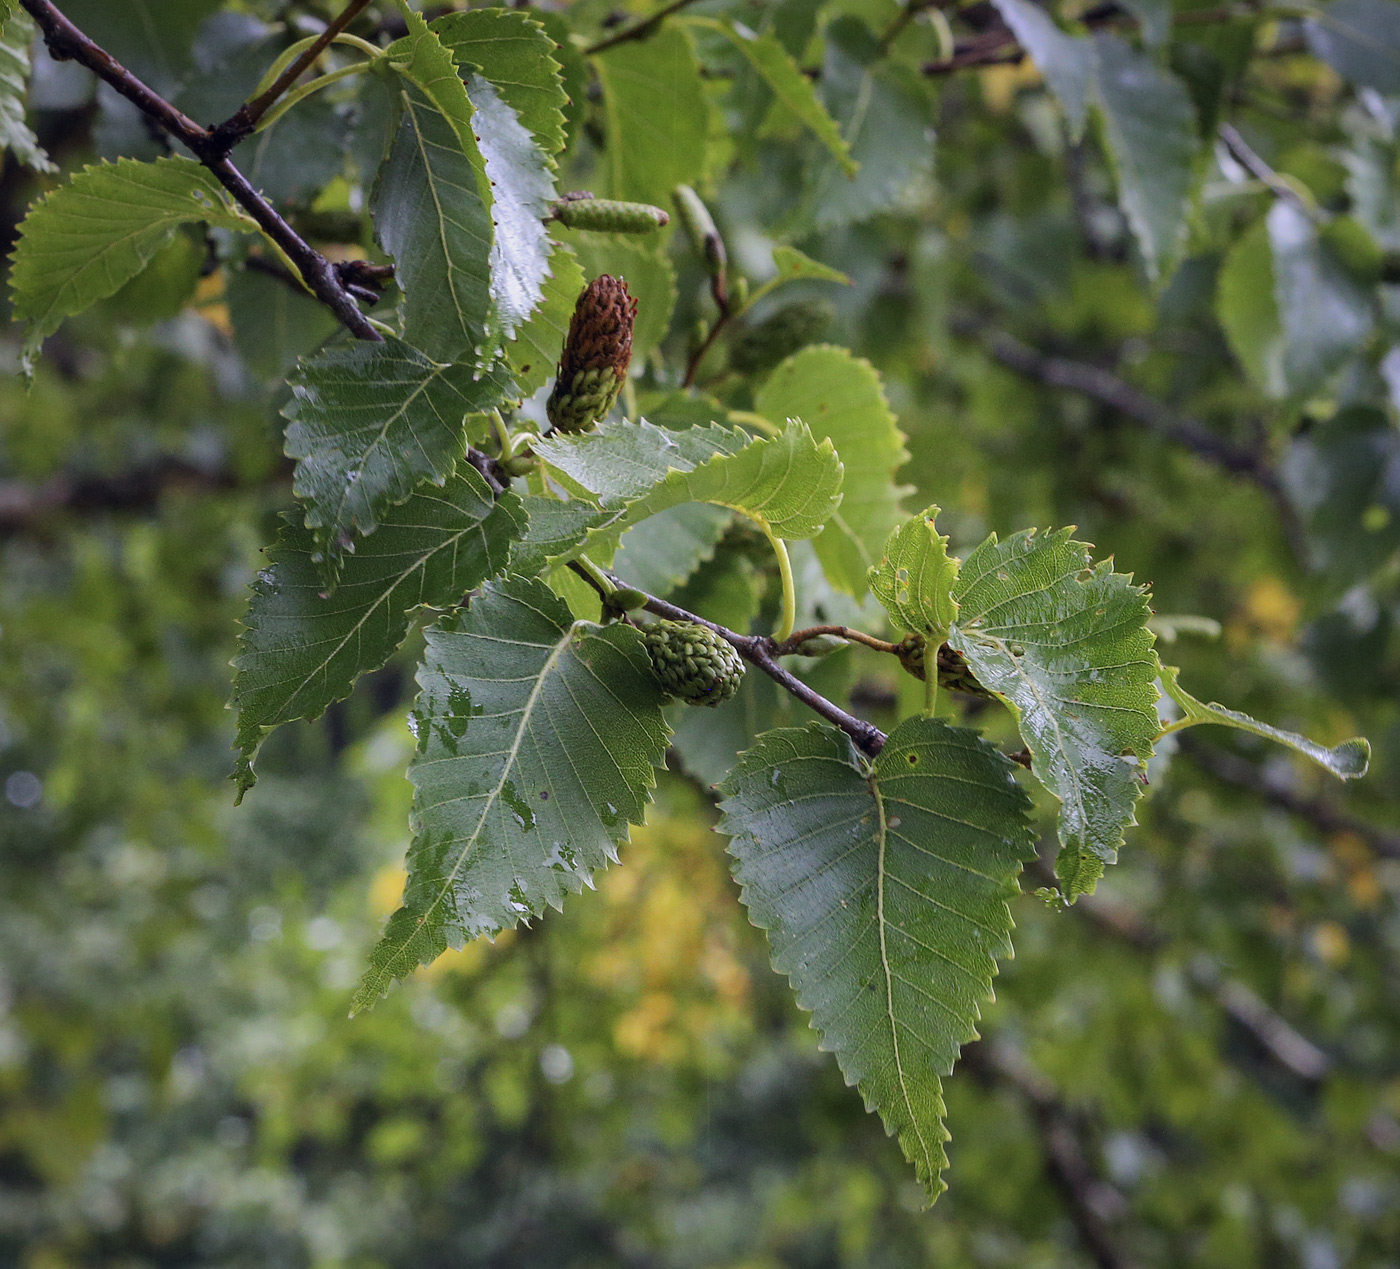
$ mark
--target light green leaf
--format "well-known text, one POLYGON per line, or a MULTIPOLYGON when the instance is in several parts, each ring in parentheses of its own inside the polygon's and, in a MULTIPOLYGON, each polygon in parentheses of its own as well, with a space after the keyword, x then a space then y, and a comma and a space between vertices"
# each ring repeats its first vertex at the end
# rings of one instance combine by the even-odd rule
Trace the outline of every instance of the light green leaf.
POLYGON ((994 0, 995 7, 1034 63, 1059 103, 1074 139, 1082 137, 1087 119, 1090 97, 1094 87, 1096 68, 1094 46, 1087 38, 1073 36, 1063 31, 1046 11, 1030 0, 994 0))
POLYGON ((501 333, 493 312, 491 287, 493 239, 490 188, 474 131, 474 111, 452 57, 417 15, 409 12, 410 34, 389 47, 382 59, 396 74, 393 92, 401 116, 390 149, 378 175, 372 206, 378 241, 395 260, 397 281, 403 290, 404 338, 436 360, 478 359, 485 362, 501 333))
POLYGON ((192 159, 172 155, 147 164, 130 160, 88 166, 34 204, 21 225, 10 276, 15 317, 29 321, 25 342, 25 358, 30 361, 44 338, 58 328, 62 320, 115 293, 167 245, 180 224, 202 222, 225 229, 257 232, 257 227, 236 205, 208 171, 192 159))
POLYGON ((405 501, 421 481, 431 480, 441 485, 455 470, 466 449, 464 416, 491 408, 514 393, 514 384, 500 367, 477 378, 469 365, 441 365, 398 339, 374 343, 357 341, 331 347, 303 363, 291 383, 292 399, 286 407, 286 454, 298 460, 293 489, 307 504, 305 524, 312 529, 327 578, 333 582, 346 552, 356 550, 355 537, 374 532, 386 507, 405 501))
POLYGON ((549 261, 550 276, 544 282, 542 300, 529 319, 516 333, 514 341, 506 347, 522 395, 531 395, 552 378, 555 373, 575 305, 585 286, 585 276, 573 251, 568 245, 555 243, 549 261))
POLYGON ((381 667, 406 636, 412 612, 422 605, 445 606, 459 603, 468 592, 504 569, 512 543, 527 525, 519 497, 507 491, 497 502, 480 474, 466 465, 441 488, 417 491, 403 504, 388 509, 377 532, 346 559, 337 590, 327 597, 315 560, 316 548, 311 533, 293 520, 285 524, 253 586, 237 659, 232 702, 238 713, 238 744, 242 752, 236 777, 240 796, 253 784, 252 759, 269 729, 294 719, 318 717, 330 703, 349 694, 357 677, 381 667))
POLYGON ((774 968, 785 974, 843 1073, 899 1140, 931 1202, 941 1190, 947 1138, 940 1077, 950 1073, 961 1046, 976 1037, 982 1003, 991 999, 998 958, 1011 955, 1009 905, 1023 861, 1035 854, 1027 817, 1028 799, 1016 783, 1011 762, 973 732, 931 718, 901 723, 873 764, 861 757, 844 734, 824 724, 769 732, 744 754, 723 785, 721 831, 730 835, 736 875, 753 922, 768 932, 774 968))
POLYGON ((854 176, 860 166, 851 156, 850 149, 838 126, 816 93, 813 83, 802 71, 772 31, 757 34, 731 23, 696 18, 691 21, 723 33, 740 52, 777 98, 807 128, 819 139, 848 175, 854 176))
POLYGON ((773 260, 777 273, 775 278, 764 284, 764 290, 779 282, 811 280, 836 282, 845 285, 851 285, 851 279, 842 272, 808 256, 796 248, 785 245, 778 245, 773 248, 773 260))
POLYGON ((1392 0, 1333 0, 1304 23, 1307 42, 1312 52, 1346 79, 1385 94, 1400 94, 1400 4, 1392 0))
POLYGON ((1114 861, 1141 790, 1142 771, 1158 732, 1156 678, 1161 670, 1146 623, 1150 614, 1147 592, 1106 562, 1094 565, 1087 545, 1072 540, 1068 529, 1042 534, 1026 530, 999 543, 994 534, 964 561, 953 595, 961 607, 949 642, 965 657, 979 682, 1003 698, 1017 717, 1037 778, 1061 802, 1056 870, 1067 898, 1092 891, 1106 864, 1114 861))
POLYGON ((1276 201, 1265 219, 1271 252, 1275 300, 1285 343, 1285 376, 1292 394, 1304 394, 1315 389, 1332 372, 1363 347, 1372 330, 1374 320, 1368 293, 1351 278, 1328 246, 1319 240, 1317 229, 1300 208, 1283 199, 1276 201))
POLYGON ((1220 270, 1217 286, 1216 313, 1235 357, 1258 387, 1270 397, 1283 398, 1288 392, 1285 364, 1285 344, 1275 295, 1272 256, 1266 224, 1260 222, 1242 234, 1230 250, 1220 270))
POLYGON ((640 634, 630 626, 574 623, 564 603, 539 581, 509 577, 486 586, 467 610, 447 615, 426 631, 427 649, 418 676, 420 692, 413 716, 418 748, 408 773, 416 788, 404 905, 391 918, 353 1002, 356 1012, 368 1007, 396 980, 462 941, 528 921, 589 884, 627 838, 629 824, 640 824, 668 739, 655 678, 640 634))
POLYGON ((1117 178, 1119 202, 1136 238, 1148 276, 1156 282, 1171 273, 1183 242, 1196 158, 1200 147, 1194 107, 1187 89, 1176 77, 1116 36, 1100 32, 1093 38, 1098 60, 1097 100, 1108 152, 1117 178))
POLYGON ((923 635, 935 650, 946 640, 960 608, 953 596, 961 562, 947 553, 948 536, 938 535, 935 522, 940 509, 932 505, 891 532, 879 564, 869 570, 869 587, 898 628, 923 635))
POLYGON ((1181 708, 1184 717, 1160 728, 1159 737, 1199 724, 1212 723, 1231 727, 1280 743, 1307 757, 1341 780, 1360 778, 1367 773, 1372 748, 1366 738, 1354 737, 1329 748, 1298 734, 1261 723, 1246 714, 1229 709, 1215 702, 1202 703, 1179 685, 1179 668, 1163 665, 1160 670, 1163 693, 1181 708))
POLYGON ((487 79, 474 74, 467 82, 468 95, 475 110, 473 125, 490 186, 493 235, 490 259, 493 312, 507 338, 513 335, 540 302, 552 244, 542 221, 555 195, 552 165, 512 110, 487 79))
POLYGON ((488 79, 549 156, 562 152, 565 142, 564 107, 568 104, 554 42, 532 14, 498 8, 488 8, 444 15, 428 26, 461 66, 474 68, 488 79))
POLYGON ((553 566, 555 562, 576 558, 584 550, 580 543, 591 530, 611 523, 617 515, 582 499, 564 501, 551 496, 528 494, 523 500, 529 523, 526 533, 514 546, 508 568, 509 573, 531 577, 553 566))
POLYGON ((911 68, 895 64, 881 55, 876 38, 863 22, 845 14, 833 20, 827 29, 826 53, 820 82, 823 101, 836 119, 860 169, 852 179, 837 162, 822 154, 808 165, 807 193, 801 206, 793 210, 783 229, 789 237, 802 238, 813 227, 822 231, 857 223, 897 205, 932 172, 934 157, 934 113, 927 85, 911 68))
POLYGON ((867 592, 867 573, 876 560, 889 532, 902 519, 899 503, 905 490, 893 482, 894 472, 908 460, 903 436, 888 405, 878 371, 868 362, 839 347, 820 345, 803 349, 781 362, 758 392, 755 410, 779 425, 787 418, 802 418, 817 439, 828 438, 842 458, 844 469, 842 504, 814 544, 832 584, 858 598, 867 592))
POLYGON ((1137 19, 1144 44, 1150 49, 1158 49, 1165 45, 1170 37, 1172 25, 1172 0, 1124 0, 1124 6, 1137 19))
POLYGON ((689 37, 679 25, 666 24, 648 39, 621 43, 592 59, 602 86, 606 135, 606 165, 609 197, 668 207, 676 184, 698 184, 705 176, 709 105, 689 37))
POLYGON ((29 50, 34 38, 35 30, 32 20, 24 12, 10 16, 8 8, 0 8, 0 153, 8 149, 21 162, 36 172, 49 173, 58 171, 26 123, 26 107, 30 66, 29 50))
POLYGON ((816 442, 805 424, 791 421, 781 435, 755 439, 740 430, 715 426, 668 432, 646 423, 621 422, 601 425, 595 432, 573 437, 551 437, 536 443, 535 452, 574 489, 595 501, 608 515, 565 558, 574 558, 596 540, 615 541, 617 534, 651 515, 685 502, 707 502, 740 512, 783 539, 814 537, 841 504, 842 465, 829 441, 816 442))

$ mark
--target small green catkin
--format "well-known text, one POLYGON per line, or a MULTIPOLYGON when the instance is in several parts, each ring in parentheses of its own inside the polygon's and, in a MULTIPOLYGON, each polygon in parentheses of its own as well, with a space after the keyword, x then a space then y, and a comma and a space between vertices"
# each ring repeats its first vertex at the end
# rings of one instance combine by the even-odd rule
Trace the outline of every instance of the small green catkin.
POLYGON ((745 670, 743 661, 731 645, 710 629, 693 623, 660 620, 643 627, 642 632, 658 683, 664 692, 691 705, 716 706, 733 698, 741 685, 745 670))
POLYGON ((733 342, 730 352, 730 367, 738 373, 748 375, 770 370, 787 357, 819 339, 824 335, 834 316, 834 307, 826 300, 808 299, 786 304, 762 321, 742 329, 733 342))
POLYGON ((567 228, 589 231, 642 235, 651 233, 669 224, 670 217, 663 209, 649 204, 590 198, 565 199, 554 206, 552 218, 567 228))

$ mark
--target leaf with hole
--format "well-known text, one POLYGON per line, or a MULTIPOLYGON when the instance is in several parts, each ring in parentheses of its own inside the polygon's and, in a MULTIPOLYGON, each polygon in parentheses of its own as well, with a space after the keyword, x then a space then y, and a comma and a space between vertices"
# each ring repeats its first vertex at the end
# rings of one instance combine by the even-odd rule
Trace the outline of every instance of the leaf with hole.
POLYGON ((774 968, 789 978, 821 1041, 911 1159, 930 1202, 943 1189, 946 1132, 940 1078, 950 1073, 962 1045, 976 1037, 982 1003, 991 1000, 998 958, 1011 956, 1009 905, 1023 861, 1034 856, 1027 797, 1015 781, 1013 764, 974 732, 934 719, 913 718, 901 723, 873 763, 858 752, 845 734, 825 724, 769 732, 744 754, 723 784, 721 831, 730 835, 735 874, 752 921, 768 933, 774 968))

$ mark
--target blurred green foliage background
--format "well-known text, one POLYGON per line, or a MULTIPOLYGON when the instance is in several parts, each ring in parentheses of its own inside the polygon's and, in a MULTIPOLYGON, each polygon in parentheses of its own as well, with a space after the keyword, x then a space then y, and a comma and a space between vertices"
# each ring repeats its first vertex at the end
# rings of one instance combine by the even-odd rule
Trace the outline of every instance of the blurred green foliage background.
MULTIPOLYGON (((250 273, 239 296, 195 281, 203 244, 182 237, 167 263, 195 287, 184 305, 129 288, 50 339, 35 385, 0 378, 0 1263, 31 1268, 497 1266, 813 1269, 829 1266, 1400 1266, 1400 647, 1397 643, 1400 441, 1395 427, 1400 293, 1374 261, 1399 248, 1397 98, 1353 86, 1305 50, 1287 19, 1179 27, 1170 55, 1210 129, 1227 114, 1272 169, 1332 214, 1374 320, 1318 374, 1280 389, 1240 335, 1271 295, 1253 235, 1279 194, 1208 147, 1184 262, 1160 289, 1147 283, 1095 139, 1071 143, 1029 63, 921 76, 939 41, 926 16, 899 25, 872 95, 867 184, 804 202, 810 141, 768 118, 772 97, 734 55, 701 43, 712 101, 712 201, 738 268, 761 280, 779 233, 853 282, 800 284, 836 307, 830 336, 877 364, 909 442, 910 509, 938 500, 955 549, 994 531, 1067 523, 1153 587, 1157 612, 1210 617, 1223 633, 1171 647, 1198 693, 1330 741, 1363 732, 1376 746, 1371 777, 1342 791, 1291 757, 1230 733, 1199 732, 1156 762, 1141 825, 1095 897, 1061 913, 1028 893, 1016 906, 1017 952, 948 1093, 952 1188, 928 1213, 908 1167, 823 1054, 738 905, 707 791, 677 772, 665 777, 649 823, 598 887, 530 930, 449 954, 363 1017, 345 1016, 365 952, 398 897, 409 807, 407 710, 416 643, 317 723, 285 727, 267 743, 256 793, 232 807, 228 664, 248 583, 291 495, 277 418, 279 372, 327 333, 316 310, 250 273)), ((138 120, 72 68, 39 60, 30 108, 39 137, 65 167, 149 145, 138 120)), ((783 30, 813 65, 892 29, 894 2, 697 5, 783 30)), ((340 106, 296 136, 331 178, 354 155, 354 120, 340 106)), ((705 296, 702 270, 676 240, 679 304, 663 351, 676 365, 705 296)), ((848 653, 857 710, 887 724, 899 686, 877 658, 848 653)), ((189 94, 219 82, 174 35, 147 50, 189 94)), ((0 179, 0 234, 8 239, 43 180, 8 162, 0 179)), ((596 101, 579 94, 572 188, 587 185, 596 156, 596 101)), ((614 6, 582 0, 551 20, 593 33, 614 6)), ((1291 317, 1279 366, 1303 364, 1308 324, 1291 317)), ((314 3, 224 6, 269 17, 333 11, 314 3)), ((169 0, 171 32, 219 6, 169 0)), ((984 4, 956 16, 961 39, 992 22, 984 4)), ((1302 315, 1323 345, 1332 309, 1302 315)))

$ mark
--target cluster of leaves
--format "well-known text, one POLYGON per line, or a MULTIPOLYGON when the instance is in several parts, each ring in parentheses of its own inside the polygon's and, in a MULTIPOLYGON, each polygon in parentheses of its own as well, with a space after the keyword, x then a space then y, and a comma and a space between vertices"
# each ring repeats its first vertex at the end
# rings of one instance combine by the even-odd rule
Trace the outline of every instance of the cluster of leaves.
MULTIPOLYGON (((747 68, 733 110, 753 109, 821 156, 773 235, 797 240, 895 208, 910 185, 901 136, 922 145, 927 105, 866 24, 847 15, 816 29, 791 11, 758 33, 725 18, 685 17, 586 53, 525 12, 481 8, 426 20, 406 9, 401 37, 345 36, 346 60, 307 87, 345 95, 344 161, 305 209, 358 216, 362 247, 393 268, 393 289, 373 311, 381 339, 332 337, 297 362, 283 414, 300 511, 286 522, 253 591, 236 668, 240 795, 252 787, 254 753, 278 724, 318 716, 394 655, 421 608, 446 611, 428 626, 415 709, 414 828, 404 900, 373 954, 355 1008, 465 939, 510 929, 590 884, 642 816, 673 733, 639 633, 629 620, 588 620, 601 567, 712 622, 770 666, 802 611, 878 613, 925 648, 924 706, 873 742, 819 694, 820 722, 768 728, 744 700, 737 738, 674 734, 681 761, 717 784, 744 901, 843 1072, 899 1138, 930 1197, 943 1186, 943 1076, 970 1038, 1011 934, 1010 901, 1034 841, 1014 761, 973 730, 939 716, 939 650, 960 655, 968 681, 1011 708, 1033 775, 1059 804, 1057 877, 1066 900, 1090 892, 1124 841, 1156 742, 1188 725, 1215 721, 1285 741, 1346 779, 1365 771, 1365 741, 1326 748, 1188 695, 1156 657, 1146 592, 1063 530, 992 535, 957 561, 928 511, 906 519, 894 475, 908 455, 877 371, 837 345, 789 348, 751 313, 779 285, 842 277, 789 244, 774 249, 775 278, 750 293, 707 228, 691 253, 601 235, 571 242, 551 233, 559 163, 588 167, 611 198, 669 205, 678 186, 704 185, 720 162, 702 66, 747 68), (526 400, 548 381, 581 280, 604 265, 626 274, 643 303, 635 344, 643 370, 621 417, 580 436, 545 435, 526 400), (677 357, 670 330, 677 258, 703 273, 720 312, 677 357), (601 91, 601 136, 588 136, 577 115, 592 73, 601 91), (489 462, 530 455, 534 470, 506 488, 489 462), (693 386, 728 326, 728 368, 693 386), (799 67, 811 48, 822 55, 820 92, 799 67)), ((184 227, 199 225, 232 290, 252 260, 297 280, 282 243, 204 162, 173 154, 88 166, 37 202, 22 226, 10 276, 15 315, 27 321, 26 362, 65 319, 155 273, 190 297, 202 272, 184 227)), ((1027 0, 995 6, 1056 97, 1074 145, 1095 112, 1145 278, 1167 279, 1183 254, 1216 65, 1183 79, 1158 60, 1170 13, 1144 5, 1142 50, 1108 31, 1072 35, 1027 0)), ((1232 249, 1219 274, 1220 318, 1242 363, 1271 395, 1300 401, 1342 370, 1373 331, 1372 297, 1353 276, 1372 237, 1296 198, 1281 198, 1232 249)), ((1385 92, 1390 63, 1353 38, 1357 0, 1345 0, 1306 28, 1315 52, 1363 86, 1385 92)), ((273 34, 252 20, 218 55, 266 70, 273 34)), ((11 106, 6 143, 37 168, 48 162, 11 106)), ((319 99, 303 91, 289 111, 267 116, 266 145, 319 99)), ((12 17, 19 72, 30 28, 12 17)))

